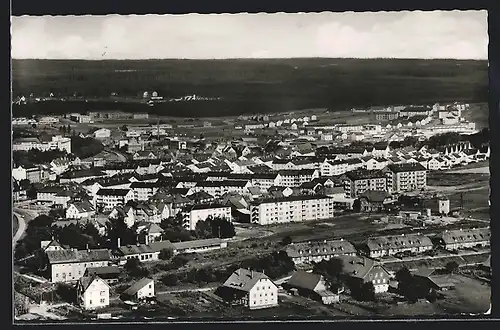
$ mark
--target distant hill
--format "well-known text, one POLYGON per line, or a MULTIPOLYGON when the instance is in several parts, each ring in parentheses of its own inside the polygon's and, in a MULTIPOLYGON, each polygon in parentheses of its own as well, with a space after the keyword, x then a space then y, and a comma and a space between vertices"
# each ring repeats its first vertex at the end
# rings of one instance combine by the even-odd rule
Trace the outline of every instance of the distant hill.
MULTIPOLYGON (((121 96, 138 97, 145 91, 157 91, 161 96, 172 98, 195 94, 200 96, 222 98, 218 101, 201 101, 181 103, 170 103, 153 107, 139 104, 103 103, 72 104, 71 107, 86 110, 102 110, 109 108, 117 108, 128 111, 146 111, 175 116, 210 116, 237 115, 242 113, 277 112, 308 108, 331 108, 341 110, 372 105, 457 101, 482 102, 487 100, 488 80, 488 61, 441 60, 357 59, 336 59, 315 58, 311 59, 213 60, 76 61, 72 60, 12 60, 13 96, 34 94, 38 96, 51 93, 70 96, 74 93, 88 97, 107 97, 113 92, 121 96)), ((77 111, 65 109, 70 106, 65 104, 54 105, 39 104, 28 107, 15 108, 16 111, 42 113, 53 111, 77 111)))

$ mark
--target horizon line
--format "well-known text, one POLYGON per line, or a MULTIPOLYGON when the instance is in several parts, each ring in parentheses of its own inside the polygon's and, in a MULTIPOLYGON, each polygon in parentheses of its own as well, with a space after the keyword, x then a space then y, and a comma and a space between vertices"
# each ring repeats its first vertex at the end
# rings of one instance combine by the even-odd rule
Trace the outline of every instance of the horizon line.
POLYGON ((72 59, 68 58, 67 59, 57 58, 11 58, 11 60, 21 61, 26 60, 53 61, 142 61, 175 60, 209 61, 220 60, 281 60, 304 59, 325 59, 340 60, 338 59, 347 60, 375 60, 379 59, 408 60, 443 60, 466 61, 487 61, 490 59, 476 58, 435 58, 413 57, 327 57, 318 56, 314 57, 258 57, 260 58, 245 57, 212 58, 173 58, 168 57, 164 58, 151 58, 135 59, 131 58, 119 59, 115 58, 103 59, 94 59, 76 58, 72 59))

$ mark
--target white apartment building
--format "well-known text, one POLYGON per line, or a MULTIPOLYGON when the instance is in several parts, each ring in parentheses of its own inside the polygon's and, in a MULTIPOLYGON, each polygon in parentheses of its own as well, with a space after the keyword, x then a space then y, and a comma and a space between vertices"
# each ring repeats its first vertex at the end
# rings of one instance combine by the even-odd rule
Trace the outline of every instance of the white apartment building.
POLYGON ((320 174, 319 170, 313 169, 303 169, 301 170, 284 170, 279 172, 279 177, 280 175, 278 186, 295 187, 299 186, 305 182, 309 182, 316 178, 320 178, 320 174))
POLYGON ((94 204, 96 208, 102 207, 105 210, 109 211, 113 210, 116 206, 120 205, 124 205, 130 200, 134 200, 134 194, 133 190, 129 189, 100 189, 96 194, 94 200, 94 204))
POLYGON ((79 280, 85 273, 86 268, 91 267, 101 267, 108 266, 111 259, 110 251, 106 249, 82 250, 72 250, 46 251, 47 256, 50 268, 51 282, 70 282, 79 280))
POLYGON ((155 195, 158 190, 159 190, 159 186, 157 183, 151 182, 134 182, 130 184, 130 189, 133 189, 134 199, 140 201, 146 201, 154 195, 155 195))
POLYGON ((184 220, 183 224, 186 229, 191 230, 195 230, 198 221, 204 221, 208 218, 223 218, 229 221, 232 221, 231 212, 231 207, 218 204, 199 204, 195 205, 186 206, 181 212, 184 220))
POLYGON ((404 191, 413 191, 418 190, 425 189, 427 184, 427 169, 419 163, 415 163, 391 164, 387 166, 388 173, 387 174, 387 186, 390 191, 396 193, 404 191))
POLYGON ((376 170, 368 171, 370 170, 357 170, 357 171, 346 172, 346 178, 344 182, 344 189, 346 198, 357 198, 359 195, 368 190, 379 191, 387 191, 387 182, 386 175, 382 171, 376 170))
POLYGON ((333 198, 324 196, 292 196, 288 197, 264 199, 253 202, 250 206, 251 222, 262 225, 266 225, 280 223, 297 222, 311 220, 316 220, 333 218, 334 214, 334 207, 333 198))
POLYGON ((33 149, 37 149, 41 151, 54 150, 59 149, 71 154, 71 139, 66 137, 58 136, 53 136, 50 141, 45 142, 41 142, 38 138, 23 138, 17 139, 13 141, 12 148, 13 151, 28 151, 33 149))

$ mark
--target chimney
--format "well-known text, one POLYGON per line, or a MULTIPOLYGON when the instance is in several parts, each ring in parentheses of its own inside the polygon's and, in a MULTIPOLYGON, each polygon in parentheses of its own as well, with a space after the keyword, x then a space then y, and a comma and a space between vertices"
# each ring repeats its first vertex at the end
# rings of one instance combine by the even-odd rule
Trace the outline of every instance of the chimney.
POLYGON ((117 240, 117 247, 120 248, 121 247, 121 243, 120 245, 121 242, 121 240, 119 237, 117 240))
POLYGON ((145 237, 145 244, 148 245, 149 245, 149 235, 146 234, 145 237))
POLYGON ((254 276, 253 271, 252 269, 250 272, 250 278, 254 279, 253 278, 253 274, 254 276))
POLYGON ((90 251, 89 246, 89 244, 86 244, 86 247, 87 251, 90 251))

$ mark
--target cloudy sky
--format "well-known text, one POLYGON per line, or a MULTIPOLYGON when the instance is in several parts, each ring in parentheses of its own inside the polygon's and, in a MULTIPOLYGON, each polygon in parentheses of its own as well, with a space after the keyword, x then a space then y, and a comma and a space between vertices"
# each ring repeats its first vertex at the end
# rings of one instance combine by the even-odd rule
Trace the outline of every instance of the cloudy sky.
POLYGON ((345 57, 368 58, 384 57, 407 58, 434 58, 487 59, 487 11, 482 11, 416 12, 345 13, 275 14, 153 15, 137 16, 67 16, 13 17, 11 29, 12 35, 12 57, 17 59, 26 58, 49 59, 125 59, 200 58, 279 58, 302 57, 345 57))

